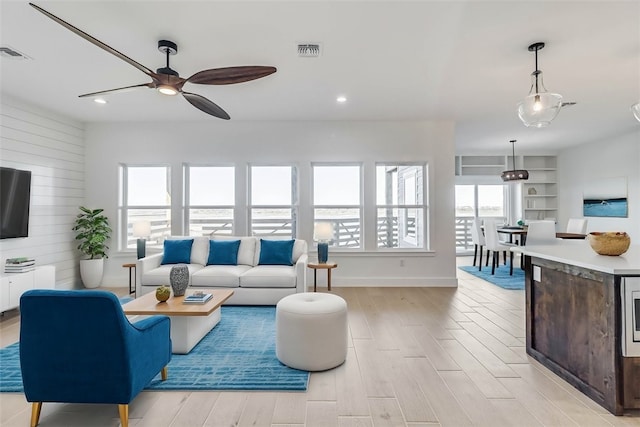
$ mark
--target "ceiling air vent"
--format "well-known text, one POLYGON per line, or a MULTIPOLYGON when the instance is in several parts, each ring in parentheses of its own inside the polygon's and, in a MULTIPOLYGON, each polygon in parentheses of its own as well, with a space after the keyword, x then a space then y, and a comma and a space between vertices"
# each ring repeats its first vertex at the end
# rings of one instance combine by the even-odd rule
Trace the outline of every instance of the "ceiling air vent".
POLYGON ((299 57, 319 57, 321 53, 321 45, 318 43, 302 43, 297 45, 297 51, 299 57))
POLYGON ((2 57, 12 59, 22 60, 27 59, 31 59, 30 57, 14 49, 9 46, 0 46, 0 57, 2 57))

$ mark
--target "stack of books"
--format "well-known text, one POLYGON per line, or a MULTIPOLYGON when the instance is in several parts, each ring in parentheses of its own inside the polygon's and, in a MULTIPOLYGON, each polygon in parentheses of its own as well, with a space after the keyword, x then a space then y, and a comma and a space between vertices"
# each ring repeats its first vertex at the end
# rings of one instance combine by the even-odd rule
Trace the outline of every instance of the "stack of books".
POLYGON ((189 295, 185 296, 183 302, 189 304, 203 304, 212 298, 212 294, 208 293, 196 293, 189 295))
POLYGON ((7 258, 5 265, 5 273, 22 273, 34 270, 35 268, 35 260, 27 257, 20 257, 18 258, 7 258))

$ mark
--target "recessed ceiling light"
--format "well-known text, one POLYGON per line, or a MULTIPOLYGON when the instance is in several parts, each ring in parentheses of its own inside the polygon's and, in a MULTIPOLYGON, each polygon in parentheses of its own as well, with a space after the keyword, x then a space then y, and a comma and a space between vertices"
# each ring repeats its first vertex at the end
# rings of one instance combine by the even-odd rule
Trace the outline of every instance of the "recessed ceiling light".
POLYGON ((104 99, 100 98, 96 98, 95 100, 94 98, 94 102, 100 104, 105 104, 108 102, 104 99))
POLYGON ((348 99, 344 96, 338 96, 336 100, 339 103, 345 103, 347 100, 348 99))

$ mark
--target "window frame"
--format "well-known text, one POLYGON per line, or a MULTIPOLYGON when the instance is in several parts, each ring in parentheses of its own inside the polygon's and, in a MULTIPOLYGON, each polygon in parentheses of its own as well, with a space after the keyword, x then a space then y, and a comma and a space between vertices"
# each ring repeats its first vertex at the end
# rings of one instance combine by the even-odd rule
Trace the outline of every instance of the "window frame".
MULTIPOLYGON (((164 163, 141 164, 137 163, 118 163, 119 191, 117 214, 117 243, 118 251, 125 252, 136 252, 136 246, 129 248, 128 243, 129 231, 128 214, 130 210, 138 210, 142 209, 151 210, 164 210, 168 211, 170 224, 173 225, 172 208, 174 201, 172 195, 172 189, 171 185, 172 179, 172 168, 170 164, 164 163), (169 195, 170 201, 168 205, 128 205, 129 188, 129 171, 133 168, 165 168, 166 176, 166 187, 169 195)), ((171 235, 171 226, 169 229, 169 235, 171 235)))
POLYGON ((237 169, 237 164, 229 163, 196 164, 192 163, 183 163, 182 172, 183 170, 183 201, 182 205, 183 223, 183 228, 185 235, 191 236, 190 217, 190 209, 227 209, 232 211, 232 226, 229 234, 225 233, 220 233, 221 236, 230 235, 234 235, 238 232, 237 227, 236 209, 237 191, 236 173, 237 169), (190 172, 191 168, 232 168, 232 173, 234 189, 234 205, 190 205, 190 185, 191 181, 190 172))
MULTIPOLYGON (((429 170, 427 161, 408 162, 378 161, 375 164, 375 177, 374 184, 376 197, 375 202, 375 212, 376 250, 380 252, 430 252, 429 229, 429 205, 428 176, 429 170), (422 210, 422 221, 423 227, 420 233, 422 241, 422 247, 407 247, 403 246, 393 247, 382 247, 378 246, 378 211, 381 209, 402 209, 406 213, 408 209, 422 210), (417 171, 413 172, 416 188, 420 181, 422 188, 422 203, 418 203, 419 196, 416 191, 416 204, 411 204, 401 203, 395 204, 379 204, 377 199, 378 189, 378 167, 419 167, 422 175, 421 181, 417 175, 417 171)), ((417 244, 419 238, 417 229, 415 237, 404 236, 400 236, 400 230, 398 230, 398 239, 403 239, 411 244, 417 244)))
MULTIPOLYGON (((364 179, 364 162, 356 161, 349 161, 345 162, 311 162, 310 186, 311 190, 311 194, 310 201, 311 207, 312 225, 319 221, 324 221, 316 219, 316 209, 358 209, 359 213, 358 217, 359 221, 359 247, 354 247, 336 246, 332 240, 329 244, 331 251, 342 252, 362 252, 366 251, 366 234, 364 218, 365 205, 364 188, 365 184, 364 179), (349 205, 315 205, 315 167, 357 167, 359 171, 358 178, 359 176, 359 204, 349 205)), ((317 243, 312 238, 313 247, 317 249, 317 243)))
MULTIPOLYGON (((291 239, 295 239, 299 234, 300 211, 299 202, 299 175, 298 166, 293 163, 249 163, 247 166, 247 183, 246 187, 247 195, 246 211, 248 235, 260 237, 266 237, 270 234, 255 234, 253 227, 253 209, 287 209, 291 211, 291 239), (291 205, 254 205, 252 202, 253 189, 252 172, 254 167, 258 168, 277 167, 286 167, 291 169, 291 205)), ((273 235, 279 237, 283 235, 273 235)))

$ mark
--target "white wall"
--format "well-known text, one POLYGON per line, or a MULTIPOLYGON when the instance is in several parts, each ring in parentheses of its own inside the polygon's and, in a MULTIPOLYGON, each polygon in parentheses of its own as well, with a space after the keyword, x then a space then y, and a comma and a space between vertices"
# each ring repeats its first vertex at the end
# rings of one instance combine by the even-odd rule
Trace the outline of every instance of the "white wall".
POLYGON ((0 104, 0 165, 7 167, 32 171, 29 237, 0 240, 0 261, 3 266, 7 258, 26 256, 35 258, 37 265, 49 264, 56 266, 56 288, 72 288, 81 287, 79 276, 78 257, 73 233, 71 229, 78 206, 84 202, 84 132, 82 124, 3 95, 0 104))
POLYGON ((630 236, 633 244, 640 244, 640 131, 599 142, 577 146, 560 152, 558 156, 558 171, 559 229, 565 229, 569 217, 582 217, 582 203, 583 191, 588 184, 599 179, 626 177, 627 181, 628 209, 629 218, 612 218, 588 217, 588 232, 595 231, 626 231, 630 236))
MULTIPOLYGON (((429 166, 431 252, 422 254, 406 253, 391 255, 369 252, 350 254, 331 253, 331 259, 339 263, 331 284, 350 285, 456 286, 453 205, 454 159, 453 122, 225 122, 213 119, 206 122, 180 123, 148 123, 86 124, 86 205, 93 208, 102 207, 115 224, 118 195, 118 163, 148 164, 159 163, 171 164, 173 172, 172 199, 182 200, 181 168, 184 161, 196 164, 217 163, 232 163, 243 169, 249 163, 289 162, 298 165, 300 183, 310 183, 311 161, 360 161, 364 163, 365 179, 373 183, 375 161, 427 161, 429 166)), ((122 263, 135 261, 135 253, 116 253, 113 241, 104 284, 127 284, 127 270, 121 267, 122 263)), ((312 242, 312 217, 310 188, 300 188, 300 237, 312 242)), ((372 206, 375 202, 375 190, 371 188, 364 195, 365 204, 372 206)), ((365 215, 375 215, 374 209, 366 209, 365 215)), ((245 183, 237 181, 236 185, 242 189, 245 183)))

